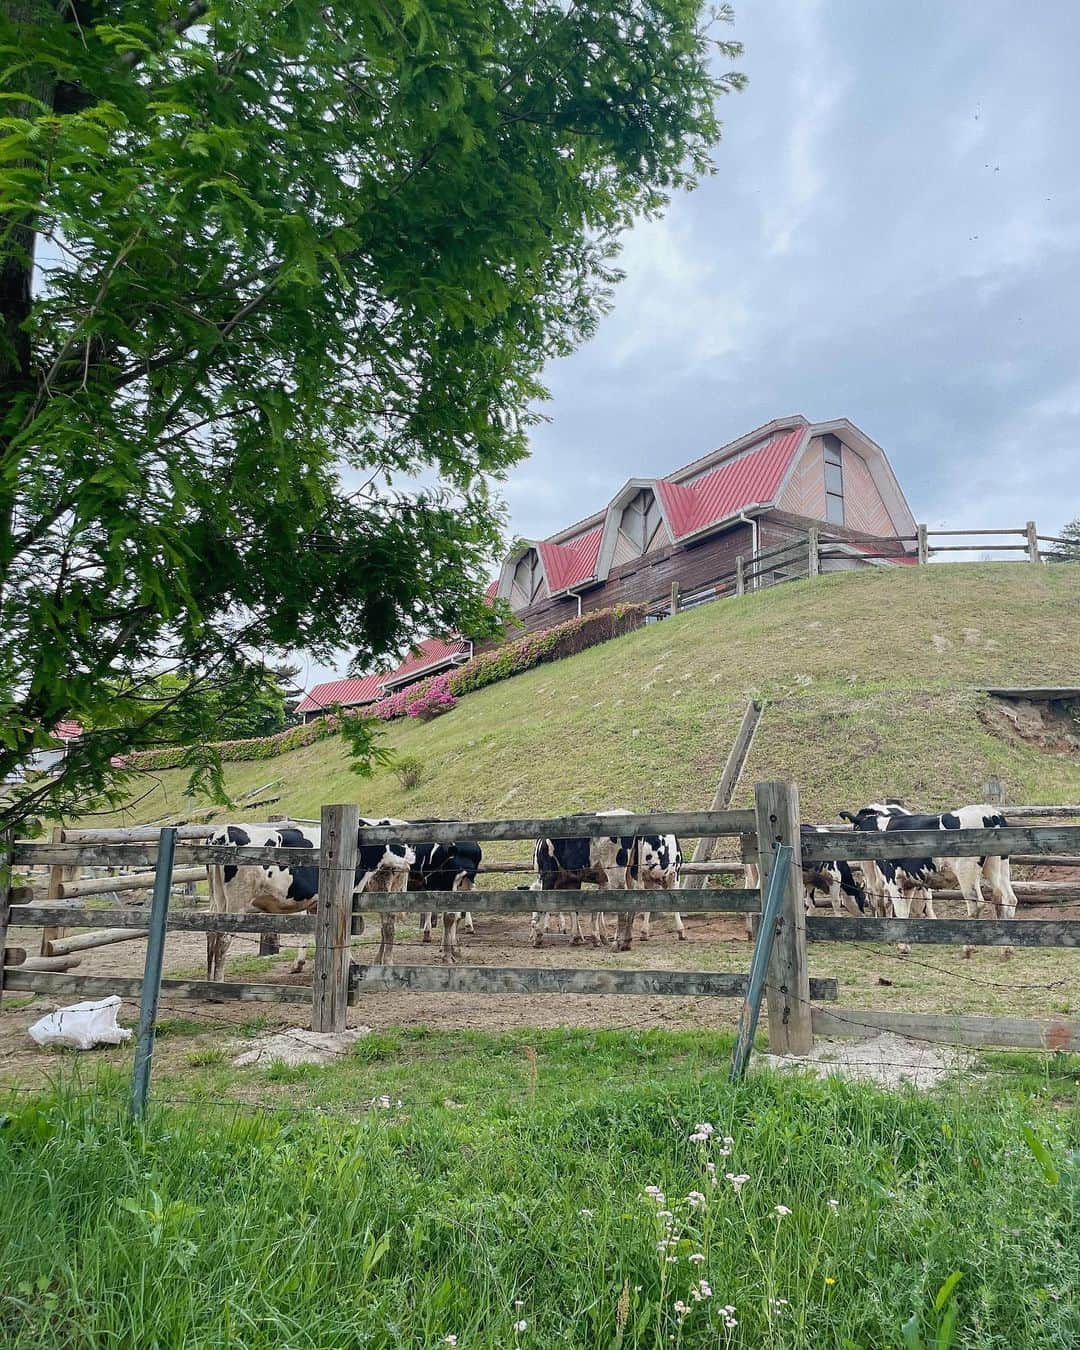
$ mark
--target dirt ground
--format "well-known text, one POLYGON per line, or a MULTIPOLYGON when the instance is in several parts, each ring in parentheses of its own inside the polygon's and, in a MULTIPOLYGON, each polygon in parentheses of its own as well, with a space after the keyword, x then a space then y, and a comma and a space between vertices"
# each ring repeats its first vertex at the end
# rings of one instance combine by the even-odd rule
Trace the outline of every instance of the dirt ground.
MULTIPOLYGON (((819 943, 811 947, 811 974, 836 977, 840 987, 838 1007, 969 1013, 1011 1013, 1035 1017, 1075 1013, 1080 1004, 1080 962, 1074 949, 1018 949, 1008 961, 993 947, 980 948, 966 961, 955 947, 921 946, 904 958, 886 944, 819 943)), ((734 1026, 740 1008, 737 999, 642 996, 417 994, 363 992, 349 1012, 349 1025, 384 1029, 395 1026, 494 1031, 561 1027, 647 1029, 724 1028, 734 1026)), ((550 934, 541 950, 531 947, 528 916, 477 919, 475 935, 462 934, 462 965, 746 971, 750 955, 743 916, 702 916, 686 919, 687 940, 678 942, 668 916, 654 916, 652 938, 626 954, 572 944, 565 936, 550 934)), ((218 1042, 256 1024, 266 1030, 307 1024, 305 1005, 256 1002, 211 1003, 181 998, 163 992, 160 1017, 218 1042)), ((7 993, 0 1008, 0 1082, 32 1083, 47 1077, 57 1060, 33 1045, 25 1031, 33 1020, 68 999, 7 993)), ((303 985, 310 982, 310 958, 304 974, 290 974, 293 952, 283 949, 278 958, 258 957, 255 936, 233 937, 225 978, 255 983, 303 985)), ((140 976, 146 943, 137 940, 84 952, 78 974, 140 976)), ((166 978, 205 979, 205 939, 202 934, 170 933, 164 962, 166 978)), ((430 945, 420 942, 415 917, 398 923, 397 964, 434 964, 440 959, 440 931, 430 945)), ((370 960, 377 941, 370 922, 366 934, 355 941, 355 960, 370 960)), ((12 928, 8 944, 34 950, 40 930, 12 928)), ((182 1047, 165 1035, 155 1055, 167 1065, 177 1049, 192 1050, 190 1038, 182 1047)), ((135 1025, 137 1004, 126 999, 120 1024, 135 1025)), ((93 1052, 93 1058, 121 1062, 128 1050, 93 1052)), ((1056 911, 1041 906, 1027 916, 1051 919, 1056 911)), ((1076 909, 1062 908, 1061 917, 1076 917, 1076 909)))

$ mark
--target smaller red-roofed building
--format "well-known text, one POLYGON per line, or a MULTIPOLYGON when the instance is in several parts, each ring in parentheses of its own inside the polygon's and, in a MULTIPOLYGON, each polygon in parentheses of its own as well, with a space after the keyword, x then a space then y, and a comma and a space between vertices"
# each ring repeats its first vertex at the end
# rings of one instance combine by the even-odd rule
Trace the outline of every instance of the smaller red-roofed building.
POLYGON ((450 639, 428 638, 419 643, 396 668, 390 671, 319 684, 306 693, 296 710, 307 722, 336 708, 351 709, 372 705, 389 693, 422 679, 445 672, 467 661, 473 655, 473 643, 468 639, 455 637, 450 639))
POLYGON ((522 629, 541 630, 587 611, 630 601, 657 608, 669 600, 674 583, 684 596, 729 592, 740 556, 747 567, 755 556, 805 538, 814 527, 827 542, 821 553, 822 571, 859 566, 888 566, 915 560, 916 521, 883 450, 848 419, 813 424, 800 415, 771 422, 661 478, 630 478, 602 510, 545 539, 527 541, 505 560, 494 594, 508 602, 522 629))

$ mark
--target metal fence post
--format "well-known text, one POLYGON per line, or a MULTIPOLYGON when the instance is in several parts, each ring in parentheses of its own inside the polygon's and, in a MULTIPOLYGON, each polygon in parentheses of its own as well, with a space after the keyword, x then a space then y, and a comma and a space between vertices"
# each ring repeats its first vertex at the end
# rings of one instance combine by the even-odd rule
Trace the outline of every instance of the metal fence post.
POLYGON ((775 1054, 809 1054, 813 1044, 809 990, 804 903, 802 891, 798 790, 793 783, 766 782, 756 785, 755 794, 760 882, 763 893, 767 895, 772 876, 776 845, 787 845, 791 850, 791 859, 784 868, 785 883, 775 939, 768 966, 767 1000, 770 1050, 775 1054))
POLYGON ((786 845, 778 845, 775 851, 772 873, 767 894, 763 892, 762 910, 751 961, 747 992, 740 1012, 736 1043, 733 1049, 731 1081, 736 1083, 745 1072, 751 1053, 763 996, 768 965, 770 961, 780 908, 782 903, 785 873, 791 862, 791 849, 786 845))
POLYGON ((1025 527, 1029 561, 1033 563, 1039 563, 1041 559, 1037 534, 1036 523, 1033 521, 1027 521, 1025 527))
POLYGON ((928 528, 926 524, 917 524, 917 560, 919 565, 928 563, 928 557, 929 553, 928 544, 928 528))
POLYGON ((131 1114, 136 1121, 144 1115, 148 1095, 160 990, 176 836, 175 827, 164 827, 160 832, 149 926, 148 940, 141 994, 139 1022, 132 1083, 131 1114))
POLYGON ((357 805, 337 805, 322 807, 318 898, 317 902, 312 1002, 312 1031, 339 1032, 346 1028, 350 952, 349 947, 352 904, 358 849, 359 814, 357 805))

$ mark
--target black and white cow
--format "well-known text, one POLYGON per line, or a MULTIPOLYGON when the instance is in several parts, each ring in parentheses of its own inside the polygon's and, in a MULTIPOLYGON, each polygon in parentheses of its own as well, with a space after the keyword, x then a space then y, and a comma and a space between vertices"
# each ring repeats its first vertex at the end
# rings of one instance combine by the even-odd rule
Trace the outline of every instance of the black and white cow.
MULTIPOLYGON (((831 903, 834 915, 841 916, 845 911, 854 915, 864 913, 866 904, 865 890, 856 879, 851 864, 843 859, 804 864, 802 868, 804 903, 808 915, 816 907, 818 894, 831 903)), ((745 886, 754 890, 760 886, 760 872, 757 863, 746 863, 745 868, 745 886)), ((827 832, 829 827, 801 824, 800 835, 804 838, 810 834, 827 832)), ((752 917, 747 915, 747 936, 753 937, 752 917)))
MULTIPOLYGON (((631 877, 644 891, 677 889, 682 858, 677 837, 673 834, 643 834, 636 837, 634 858, 631 865, 631 877)), ((629 924, 624 927, 624 916, 620 915, 616 936, 616 950, 629 950, 632 931, 632 915, 629 924)), ((650 911, 642 910, 641 941, 650 939, 650 911)), ((672 911, 678 940, 685 940, 685 929, 680 912, 672 911)))
MULTIPOLYGON (((254 910, 269 913, 289 914, 314 910, 318 895, 319 871, 317 864, 251 864, 208 867, 211 912, 236 914, 254 910)), ((354 892, 405 892, 415 852, 409 845, 392 842, 385 844, 359 844, 354 892)), ((218 828, 209 843, 220 845, 319 849, 321 841, 321 827, 309 826, 232 824, 218 828)), ((221 982, 231 935, 227 933, 207 933, 207 974, 210 981, 221 982)), ((382 914, 378 963, 392 964, 396 915, 382 914)), ((305 962, 306 944, 299 945, 292 971, 301 972, 305 962)), ((405 821, 363 818, 359 825, 405 825, 405 821)))
MULTIPOLYGON (((635 858, 636 839, 632 836, 607 836, 557 839, 543 838, 537 840, 534 849, 534 863, 538 884, 533 887, 541 891, 579 889, 587 882, 601 889, 638 890, 636 879, 630 874, 635 858)), ((533 944, 541 947, 550 919, 550 910, 532 914, 533 944)), ((593 911, 590 940, 594 946, 607 941, 603 912, 593 911)), ((583 941, 579 913, 573 913, 572 944, 578 945, 583 941)), ((631 814, 623 809, 597 813, 614 817, 631 814)))
POLYGON ((998 919, 1014 919, 1018 900, 1012 888, 1010 863, 1008 856, 960 857, 949 856, 947 835, 950 830, 1005 827, 1009 822, 999 809, 991 805, 970 805, 947 812, 933 814, 913 813, 893 803, 868 805, 855 812, 840 812, 859 832, 931 830, 942 831, 942 849, 933 855, 864 861, 863 872, 881 913, 888 902, 897 918, 910 918, 913 900, 925 907, 926 916, 933 919, 932 889, 939 875, 952 876, 963 895, 969 919, 977 918, 982 901, 981 880, 986 879, 990 886, 992 911, 998 919))
MULTIPOLYGON (((472 891, 482 858, 482 847, 473 840, 447 843, 423 843, 415 846, 415 861, 409 875, 408 890, 413 891, 453 891, 467 892, 472 891)), ((457 924, 460 918, 464 920, 467 931, 474 932, 471 912, 443 912, 443 934, 442 957, 452 963, 459 951, 457 940, 457 924)), ((438 915, 426 911, 419 916, 423 943, 431 943, 433 919, 437 921, 438 915)))

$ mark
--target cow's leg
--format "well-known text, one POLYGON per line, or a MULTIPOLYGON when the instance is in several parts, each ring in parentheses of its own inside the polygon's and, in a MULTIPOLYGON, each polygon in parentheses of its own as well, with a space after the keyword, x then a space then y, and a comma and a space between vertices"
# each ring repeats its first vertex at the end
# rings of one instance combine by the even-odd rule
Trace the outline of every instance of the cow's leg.
POLYGON ((981 867, 978 859, 965 857, 951 860, 950 869, 954 874, 965 901, 968 919, 977 919, 982 901, 981 886, 981 867))
POLYGON ((651 915, 649 911, 643 911, 641 915, 642 922, 641 925, 640 940, 644 942, 650 940, 650 925, 651 915))
POLYGON ((449 964, 453 964, 457 953, 456 938, 458 911, 449 911, 442 914, 443 929, 442 952, 442 960, 449 964))
POLYGON ((464 925, 467 932, 472 936, 475 932, 472 914, 468 911, 464 911, 464 925))
POLYGON ((578 946, 582 945, 584 940, 582 930, 580 912, 573 910, 571 920, 571 945, 578 946))
POLYGON ((430 944, 432 940, 432 924, 433 916, 431 912, 425 912, 420 915, 420 923, 421 941, 426 944, 430 944))
POLYGON ((678 941, 684 941, 686 938, 685 926, 680 912, 674 911, 673 916, 678 941))
POLYGON ((381 940, 376 957, 377 964, 393 965, 393 951, 395 939, 395 924, 396 916, 392 913, 382 913, 380 919, 381 940))
POLYGON ((988 857, 982 869, 982 873, 986 878, 990 886, 995 917, 1005 920, 1013 920, 1016 914, 1017 898, 1011 884, 1011 864, 1007 857, 988 857))
POLYGON ((207 975, 208 981, 220 983, 223 979, 223 975, 226 955, 231 943, 231 934, 222 932, 208 932, 206 936, 207 950, 207 975))
POLYGON ((290 969, 290 973, 298 974, 303 972, 306 964, 306 942, 300 942, 296 949, 293 964, 290 969))

